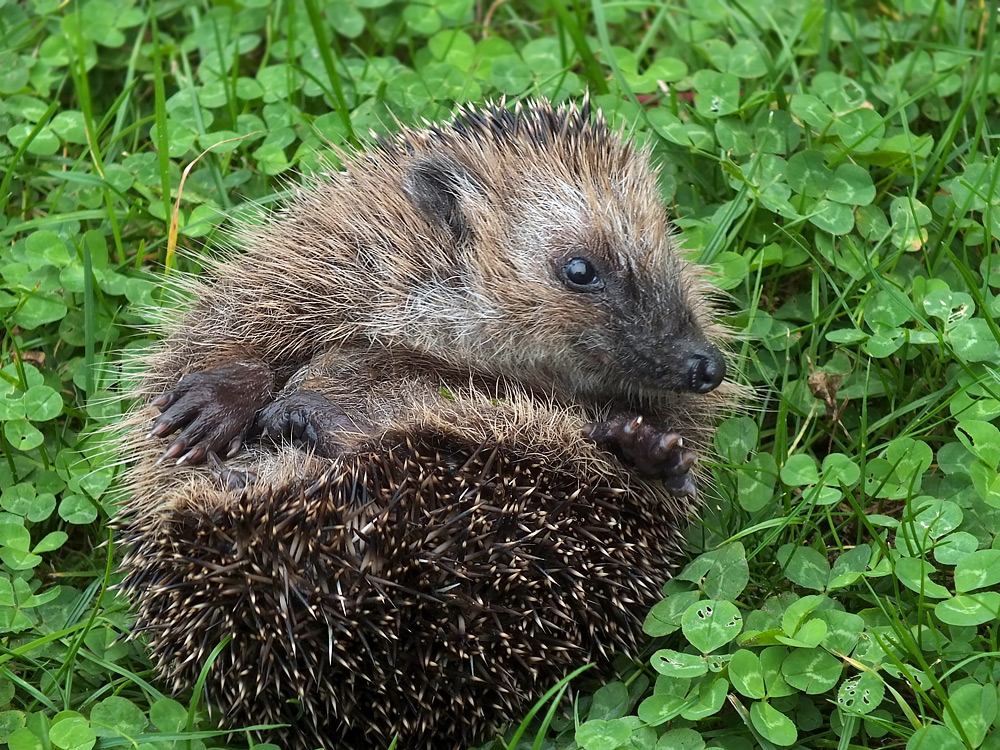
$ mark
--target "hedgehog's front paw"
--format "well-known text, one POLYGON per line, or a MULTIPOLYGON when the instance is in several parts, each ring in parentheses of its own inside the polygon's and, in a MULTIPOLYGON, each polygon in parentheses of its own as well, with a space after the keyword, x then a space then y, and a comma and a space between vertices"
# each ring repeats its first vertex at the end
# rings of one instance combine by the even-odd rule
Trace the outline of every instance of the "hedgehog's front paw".
POLYGON ((257 416, 256 427, 260 434, 274 441, 287 440, 296 446, 311 449, 321 456, 332 457, 339 453, 345 445, 338 437, 348 433, 359 433, 359 429, 346 413, 318 392, 302 389, 279 398, 264 408, 257 416))
POLYGON ((639 473, 661 479, 672 494, 679 496, 695 496, 695 487, 692 471, 697 462, 696 454, 685 447, 681 435, 675 432, 665 430, 645 422, 642 416, 622 416, 606 421, 588 425, 585 429, 586 436, 615 453, 619 458, 636 469, 639 473))
POLYGON ((236 469, 225 465, 214 452, 208 452, 207 459, 214 477, 221 486, 232 492, 240 493, 258 482, 258 475, 248 470, 236 469))
POLYGON ((184 377, 171 389, 152 402, 162 413, 155 421, 149 436, 160 437, 182 430, 160 459, 160 462, 178 457, 177 464, 196 464, 202 462, 210 451, 229 457, 238 452, 259 408, 270 399, 274 386, 273 375, 266 364, 259 362, 237 362, 231 364, 191 374, 184 377))

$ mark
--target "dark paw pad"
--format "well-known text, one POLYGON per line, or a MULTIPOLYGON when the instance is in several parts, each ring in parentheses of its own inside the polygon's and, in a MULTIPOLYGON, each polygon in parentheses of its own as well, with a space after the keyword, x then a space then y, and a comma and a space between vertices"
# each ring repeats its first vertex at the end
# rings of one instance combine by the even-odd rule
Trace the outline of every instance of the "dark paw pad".
POLYGON ((152 402, 161 412, 150 433, 150 437, 162 437, 181 430, 159 461, 177 459, 177 464, 195 464, 203 462, 211 451, 228 458, 238 452, 257 410, 269 399, 273 384, 273 377, 265 364, 254 362, 238 362, 229 365, 194 373, 184 377, 171 389, 152 402))
POLYGON ((645 422, 642 416, 622 416, 604 422, 588 425, 585 432, 586 436, 608 449, 640 473, 662 479, 671 493, 680 496, 694 496, 695 486, 691 471, 697 463, 696 454, 685 447, 681 435, 672 431, 668 431, 645 422))

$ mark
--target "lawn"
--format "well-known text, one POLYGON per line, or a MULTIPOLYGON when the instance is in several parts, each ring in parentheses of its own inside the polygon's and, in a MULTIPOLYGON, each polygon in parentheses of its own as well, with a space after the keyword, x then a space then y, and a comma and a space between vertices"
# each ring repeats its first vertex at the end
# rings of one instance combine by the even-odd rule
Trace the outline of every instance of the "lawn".
POLYGON ((121 395, 123 356, 157 336, 155 323, 172 304, 163 283, 226 246, 226 227, 260 206, 271 207, 337 146, 362 148, 372 131, 447 117, 459 102, 544 96, 560 101, 590 96, 612 122, 653 151, 682 246, 713 270, 728 298, 726 322, 736 332, 739 378, 756 395, 719 427, 705 507, 687 533, 690 558, 645 620, 651 647, 640 665, 622 661, 620 679, 598 686, 582 677, 554 689, 530 719, 513 715, 507 739, 489 747, 769 750, 780 748, 1000 750, 1000 474, 1000 228, 1000 66, 997 3, 937 1, 696 0, 691 3, 431 0, 310 0, 225 2, 32 0, 0 3, 0 306, 4 322, 0 369, 0 741, 14 750, 246 746, 252 735, 219 733, 201 694, 169 696, 130 629, 128 603, 114 591, 120 554, 111 531, 119 467, 100 431, 130 407, 121 395))

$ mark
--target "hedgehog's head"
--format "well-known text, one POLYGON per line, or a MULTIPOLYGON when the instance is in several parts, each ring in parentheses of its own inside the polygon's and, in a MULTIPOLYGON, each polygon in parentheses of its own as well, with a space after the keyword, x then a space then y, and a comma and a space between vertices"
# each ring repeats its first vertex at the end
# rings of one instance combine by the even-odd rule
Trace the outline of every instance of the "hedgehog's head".
MULTIPOLYGON (((434 262, 440 269, 427 289, 418 285, 412 310, 437 310, 437 331, 417 335, 432 337, 431 349, 446 343, 449 353, 500 373, 597 394, 675 391, 706 393, 718 387, 726 376, 726 360, 714 342, 722 331, 714 322, 709 286, 676 250, 649 157, 610 131, 599 115, 593 120, 587 107, 555 109, 545 103, 509 111, 499 108, 464 110, 449 129, 404 133, 403 191, 435 234, 434 262), (433 306, 423 297, 433 288, 433 306)), ((424 320, 435 325, 433 314, 424 320)))

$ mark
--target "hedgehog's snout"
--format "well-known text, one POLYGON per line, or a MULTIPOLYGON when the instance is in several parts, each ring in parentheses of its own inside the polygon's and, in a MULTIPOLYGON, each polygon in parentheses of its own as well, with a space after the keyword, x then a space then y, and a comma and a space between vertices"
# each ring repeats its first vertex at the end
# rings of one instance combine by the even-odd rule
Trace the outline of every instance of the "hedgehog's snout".
POLYGON ((716 389, 723 381, 727 372, 726 362, 722 353, 718 348, 711 345, 705 345, 694 350, 687 358, 686 367, 690 388, 694 393, 704 394, 716 389))

